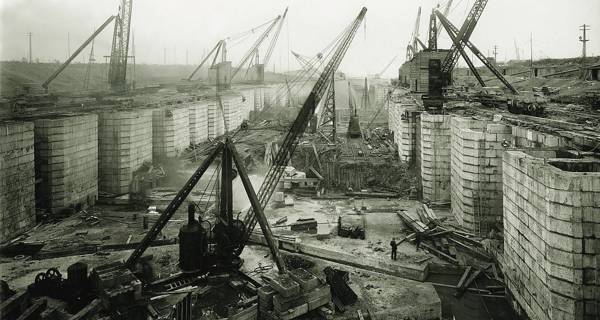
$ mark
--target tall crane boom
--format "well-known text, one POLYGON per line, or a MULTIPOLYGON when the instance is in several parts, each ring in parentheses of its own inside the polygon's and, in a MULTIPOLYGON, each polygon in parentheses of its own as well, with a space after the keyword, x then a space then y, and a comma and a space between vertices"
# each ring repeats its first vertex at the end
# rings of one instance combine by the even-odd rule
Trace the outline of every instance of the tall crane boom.
POLYGON ((281 18, 281 16, 278 16, 261 35, 250 48, 246 53, 238 66, 233 72, 230 79, 234 79, 234 78, 239 72, 242 68, 255 53, 260 45, 269 34, 277 23, 281 18))
POLYGON ((418 51, 417 45, 418 45, 419 30, 421 14, 421 7, 419 7, 416 21, 412 36, 409 44, 407 48, 407 61, 411 59, 418 51))
MULTIPOLYGON (((447 17, 450 11, 451 7, 453 3, 453 0, 448 0, 447 4, 446 2, 446 6, 444 9, 443 14, 446 18, 447 17)), ((439 36, 443 28, 440 28, 436 23, 436 37, 440 37, 439 36)))
MULTIPOLYGON (((336 49, 304 103, 299 113, 285 137, 273 162, 257 194, 262 208, 266 206, 278 183, 282 175, 284 170, 296 148, 302 135, 305 130, 328 86, 332 77, 339 66, 353 39, 367 11, 364 6, 360 12, 342 36, 336 49)), ((241 246, 234 251, 236 255, 241 254, 245 244, 249 238, 257 222, 256 218, 252 210, 249 210, 244 219, 244 224, 246 228, 244 237, 241 246)))
POLYGON ((271 41, 268 48, 262 63, 266 66, 270 60, 271 56, 273 52, 278 39, 286 17, 287 15, 288 9, 287 6, 279 22, 279 24, 271 41))
MULTIPOLYGON (((457 38, 459 41, 460 45, 464 50, 464 44, 463 40, 468 40, 475 28, 484 9, 487 4, 488 0, 476 0, 467 17, 458 33, 457 38)), ((441 69, 443 73, 450 74, 458 61, 460 50, 457 46, 453 44, 447 56, 442 65, 441 69)))
POLYGON ((111 89, 115 92, 123 92, 127 90, 126 77, 128 56, 132 6, 132 0, 121 0, 121 5, 119 9, 119 14, 116 21, 114 30, 111 54, 108 78, 111 89))
POLYGON ((214 55, 212 54, 215 53, 215 58, 216 60, 216 56, 221 48, 224 48, 225 40, 221 40, 217 42, 217 44, 213 48, 204 58, 201 62, 188 77, 186 81, 191 81, 196 73, 197 73, 210 57, 214 55))
POLYGON ((93 41, 93 39, 107 27, 115 18, 115 16, 111 16, 81 45, 54 73, 53 72, 50 76, 42 85, 43 88, 47 90, 49 85, 81 52, 89 43, 93 41))

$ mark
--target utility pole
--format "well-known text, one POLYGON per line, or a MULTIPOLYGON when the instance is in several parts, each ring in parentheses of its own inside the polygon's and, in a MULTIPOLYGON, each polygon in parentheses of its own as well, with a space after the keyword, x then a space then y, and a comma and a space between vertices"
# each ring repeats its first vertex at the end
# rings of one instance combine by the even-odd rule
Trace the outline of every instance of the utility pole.
POLYGON ((581 70, 581 74, 584 81, 587 77, 585 67, 586 67, 587 47, 587 42, 591 41, 587 38, 587 31, 591 30, 589 25, 583 24, 584 25, 580 26, 580 31, 582 31, 583 35, 579 37, 579 41, 582 42, 582 51, 581 70))
POLYGON ((32 54, 32 33, 30 32, 25 35, 28 36, 29 40, 29 51, 28 60, 30 64, 33 63, 32 54))
POLYGON ((188 65, 188 51, 186 48, 186 57, 185 64, 188 65))
POLYGON ((533 79, 535 75, 535 73, 533 65, 533 37, 531 32, 530 35, 530 63, 531 79, 533 79))
POLYGON ((163 64, 166 65, 166 56, 167 48, 165 47, 163 51, 163 64))
POLYGON ((498 46, 496 45, 494 45, 493 50, 494 58, 497 65, 498 62, 497 58, 498 50, 498 46))
POLYGON ((67 59, 71 56, 70 45, 70 34, 68 31, 67 38, 68 38, 67 41, 67 59))

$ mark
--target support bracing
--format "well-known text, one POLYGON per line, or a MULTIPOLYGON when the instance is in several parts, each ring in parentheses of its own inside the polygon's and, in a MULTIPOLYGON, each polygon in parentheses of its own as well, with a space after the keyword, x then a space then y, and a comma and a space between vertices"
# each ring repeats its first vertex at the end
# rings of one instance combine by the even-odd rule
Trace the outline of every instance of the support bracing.
MULTIPOLYGON (((511 85, 502 74, 485 56, 470 40, 466 39, 462 39, 461 42, 472 51, 475 56, 504 84, 514 95, 519 94, 518 90, 511 85)), ((448 19, 441 14, 442 13, 437 12, 438 17, 449 34, 456 34, 458 30, 448 19)))
MULTIPOLYGON (((483 87, 487 86, 478 71, 465 51, 463 45, 461 45, 461 41, 458 37, 456 30, 449 27, 447 19, 443 18, 443 16, 440 16, 440 21, 442 25, 446 30, 453 43, 453 46, 457 48, 460 54, 463 58, 471 71, 476 78, 479 84, 483 87)), ((436 14, 441 15, 440 11, 436 11, 436 14)))
POLYGON ((336 142, 336 119, 335 96, 335 81, 334 77, 331 77, 331 83, 330 83, 325 102, 324 103, 319 126, 319 131, 332 142, 336 142))

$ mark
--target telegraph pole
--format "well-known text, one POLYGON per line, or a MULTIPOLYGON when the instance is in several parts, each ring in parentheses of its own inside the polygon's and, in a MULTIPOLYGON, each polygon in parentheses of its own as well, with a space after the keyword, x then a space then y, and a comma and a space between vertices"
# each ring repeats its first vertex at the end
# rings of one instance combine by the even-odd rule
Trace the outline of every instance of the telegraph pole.
POLYGON ((167 50, 165 47, 163 50, 163 64, 166 65, 166 54, 167 50))
POLYGON ((67 38, 67 59, 71 56, 70 45, 70 34, 68 31, 67 38))
POLYGON ((535 75, 535 73, 533 65, 533 37, 531 32, 530 35, 530 60, 531 78, 533 79, 535 75))
POLYGON ((29 40, 29 51, 28 60, 30 64, 33 63, 32 56, 32 33, 30 32, 25 35, 28 36, 29 40))
POLYGON ((497 57, 498 51, 498 46, 496 45, 494 45, 493 50, 494 58, 496 63, 498 63, 497 57))
POLYGON ((587 33, 590 29, 589 25, 584 24, 579 28, 581 32, 582 30, 582 36, 579 37, 579 41, 582 42, 582 54, 581 69, 581 73, 582 77, 584 80, 587 78, 586 73, 585 66, 586 68, 587 47, 587 42, 591 41, 587 38, 587 33))

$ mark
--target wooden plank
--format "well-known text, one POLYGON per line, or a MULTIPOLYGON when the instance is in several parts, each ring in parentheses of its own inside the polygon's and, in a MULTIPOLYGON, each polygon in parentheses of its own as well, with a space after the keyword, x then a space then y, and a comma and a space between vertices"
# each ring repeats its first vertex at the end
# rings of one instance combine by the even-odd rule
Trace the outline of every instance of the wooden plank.
POLYGON ((9 298, 0 304, 0 315, 7 315, 13 313, 15 309, 19 308, 19 313, 28 307, 29 301, 30 296, 26 290, 22 291, 19 291, 9 298))
POLYGON ((37 319, 42 311, 46 308, 47 304, 47 300, 45 299, 40 299, 35 302, 18 317, 17 320, 22 320, 37 319))
POLYGON ((459 297, 463 295, 466 290, 474 280, 478 277, 481 272, 480 270, 477 270, 473 272, 464 283, 463 287, 461 287, 457 288, 457 292, 455 293, 455 297, 459 297))
POLYGON ((420 245, 430 251, 430 252, 443 259, 454 264, 458 264, 458 260, 434 248, 430 245, 422 242, 420 245))
POLYGON ((478 258, 488 261, 492 260, 493 259, 489 256, 485 254, 462 242, 452 238, 447 239, 452 243, 457 245, 466 251, 467 251, 478 258))
POLYGON ((68 319, 71 320, 80 320, 85 319, 100 308, 102 304, 100 299, 98 298, 96 299, 95 299, 89 304, 84 308, 70 318, 68 319))
POLYGON ((468 266, 465 270, 459 281, 457 285, 458 288, 462 288, 464 286, 464 282, 465 282, 472 268, 471 266, 468 266))

